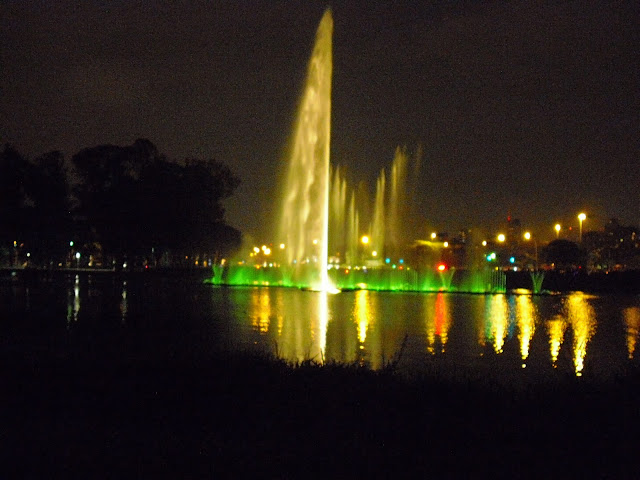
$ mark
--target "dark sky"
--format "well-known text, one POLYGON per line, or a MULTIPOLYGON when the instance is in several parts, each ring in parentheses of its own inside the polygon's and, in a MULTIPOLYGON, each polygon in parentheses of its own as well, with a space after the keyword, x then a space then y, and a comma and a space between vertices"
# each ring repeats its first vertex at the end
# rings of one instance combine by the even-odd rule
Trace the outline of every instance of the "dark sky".
MULTIPOLYGON (((637 1, 353 2, 334 2, 334 65, 332 131, 332 163, 346 166, 352 181, 365 181, 373 191, 379 169, 390 165, 397 144, 414 151, 419 143, 424 151, 418 194, 412 201, 424 218, 424 230, 455 230, 464 227, 487 227, 497 231, 509 212, 543 238, 553 236, 553 223, 578 226, 576 215, 582 210, 590 214, 584 228, 597 228, 614 215, 627 224, 640 224, 640 186, 639 161, 640 9, 637 1)), ((69 158, 83 147, 105 144, 129 145, 137 138, 149 138, 169 158, 214 158, 228 164, 244 183, 227 205, 229 223, 260 238, 276 200, 277 171, 281 167, 316 30, 327 1, 262 1, 224 2, 81 2, 3 1, 0 7, 0 142, 9 142, 30 157, 58 148, 69 158)))

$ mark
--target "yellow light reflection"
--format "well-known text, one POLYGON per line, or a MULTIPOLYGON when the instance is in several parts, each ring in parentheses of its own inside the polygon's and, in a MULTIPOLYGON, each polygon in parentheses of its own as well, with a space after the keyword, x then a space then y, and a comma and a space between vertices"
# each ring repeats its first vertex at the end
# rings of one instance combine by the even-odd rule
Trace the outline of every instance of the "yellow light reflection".
POLYGON ((360 290, 355 293, 354 316, 357 326, 358 338, 360 346, 360 349, 364 349, 364 345, 369 327, 369 325, 372 320, 372 314, 370 307, 369 297, 370 293, 368 290, 360 290))
POLYGON ((328 295, 327 291, 320 291, 318 294, 318 318, 317 331, 314 336, 317 338, 319 353, 319 360, 323 362, 326 354, 326 343, 327 331, 329 320, 328 295))
POLYGON ((627 342, 628 358, 633 360, 634 353, 639 335, 640 331, 640 307, 631 307, 623 309, 623 313, 627 329, 627 342))
POLYGON ((262 334, 268 333, 270 322, 270 318, 272 313, 271 300, 269 293, 269 289, 260 289, 257 294, 251 296, 251 323, 253 328, 262 334))
POLYGON ((516 314, 519 336, 521 357, 523 361, 523 369, 526 365, 526 361, 529 355, 530 343, 535 331, 535 311, 532 299, 529 295, 521 295, 517 297, 516 304, 516 314))
POLYGON ((485 325, 487 338, 492 342, 495 352, 499 354, 502 353, 508 329, 508 307, 505 294, 498 294, 487 297, 488 301, 485 313, 485 325))
POLYGON ((561 346, 564 340, 564 336, 567 325, 566 321, 562 316, 558 315, 554 319, 547 321, 547 327, 549 335, 550 352, 552 364, 555 369, 557 366, 557 361, 561 346))
POLYGON ((587 296, 580 292, 576 292, 569 296, 565 305, 568 319, 573 331, 573 359, 576 376, 581 376, 584 368, 584 362, 587 352, 587 344, 595 332, 596 323, 594 310, 587 300, 587 296))

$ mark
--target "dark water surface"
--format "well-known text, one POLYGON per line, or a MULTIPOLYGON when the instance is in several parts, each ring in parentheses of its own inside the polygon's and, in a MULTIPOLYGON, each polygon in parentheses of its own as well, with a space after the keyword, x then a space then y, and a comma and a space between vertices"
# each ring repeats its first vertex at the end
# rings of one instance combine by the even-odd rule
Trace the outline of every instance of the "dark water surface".
POLYGON ((333 295, 282 288, 226 288, 206 285, 196 278, 143 275, 58 275, 53 278, 4 276, 0 281, 0 445, 6 478, 363 478, 394 478, 400 472, 411 478, 638 478, 637 453, 640 447, 639 354, 640 297, 619 295, 595 296, 577 293, 562 296, 425 294, 354 291, 333 295), (301 363, 297 369, 264 355, 243 352, 270 352, 301 363), (361 362, 376 368, 395 364, 379 371, 359 368, 361 362), (322 366, 304 360, 346 362, 322 366), (397 372, 417 377, 408 380, 397 372))
POLYGON ((6 276, 0 283, 0 344, 5 353, 70 355, 107 361, 124 357, 152 358, 156 356, 196 357, 222 351, 253 350, 270 352, 292 361, 312 360, 366 363, 376 369, 395 360, 406 372, 435 371, 442 375, 455 375, 461 366, 503 378, 516 374, 532 380, 560 374, 604 378, 639 363, 640 295, 612 295, 598 296, 579 293, 551 296, 501 294, 489 295, 394 293, 355 291, 334 295, 283 288, 228 288, 202 284, 197 278, 135 276, 127 278, 107 275, 67 275, 48 280, 41 279, 26 281, 6 276))

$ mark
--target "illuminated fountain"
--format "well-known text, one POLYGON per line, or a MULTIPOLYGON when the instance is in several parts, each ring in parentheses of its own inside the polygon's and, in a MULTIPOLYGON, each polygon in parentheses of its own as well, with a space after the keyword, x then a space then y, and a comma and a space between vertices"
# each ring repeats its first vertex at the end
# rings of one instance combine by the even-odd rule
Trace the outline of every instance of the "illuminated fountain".
POLYGON ((315 44, 308 68, 306 83, 294 132, 292 151, 284 191, 284 200, 279 229, 279 237, 285 246, 287 263, 294 269, 293 282, 305 286, 323 290, 329 287, 327 273, 329 201, 331 102, 332 56, 332 41, 333 23, 331 11, 327 10, 323 16, 317 31, 315 44))
POLYGON ((369 205, 369 195, 361 183, 357 189, 350 188, 345 170, 330 165, 332 53, 333 22, 331 12, 327 9, 319 25, 293 132, 287 172, 281 190, 283 196, 275 243, 242 252, 240 259, 215 266, 212 283, 230 285, 291 286, 314 290, 351 289, 430 291, 504 291, 504 273, 491 271, 481 272, 482 279, 471 282, 468 276, 438 264, 446 246, 443 242, 427 242, 433 251, 433 265, 419 265, 406 260, 415 246, 413 239, 419 238, 419 232, 411 231, 413 215, 410 208, 421 160, 421 150, 411 157, 403 147, 396 149, 390 169, 381 171, 377 180, 373 206, 369 205))

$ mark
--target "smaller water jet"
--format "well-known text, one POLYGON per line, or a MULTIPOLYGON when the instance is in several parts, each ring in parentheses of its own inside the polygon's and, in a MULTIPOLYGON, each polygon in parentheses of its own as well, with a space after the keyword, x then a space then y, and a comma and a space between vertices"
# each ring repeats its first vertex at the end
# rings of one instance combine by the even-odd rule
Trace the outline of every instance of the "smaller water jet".
POLYGON ((544 281, 545 273, 540 271, 531 271, 530 275, 532 282, 532 291, 535 295, 541 293, 543 281, 544 281))

